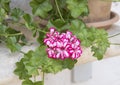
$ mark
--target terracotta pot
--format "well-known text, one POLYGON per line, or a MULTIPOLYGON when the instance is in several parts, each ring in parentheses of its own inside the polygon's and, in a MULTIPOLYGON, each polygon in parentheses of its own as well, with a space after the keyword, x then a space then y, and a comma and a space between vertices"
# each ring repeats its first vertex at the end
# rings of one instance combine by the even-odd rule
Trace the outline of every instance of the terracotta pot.
POLYGON ((110 12, 111 7, 111 3, 113 2, 102 0, 88 0, 88 3, 89 13, 88 17, 85 17, 84 20, 86 22, 93 22, 104 21, 110 19, 110 14, 111 10, 110 12))
POLYGON ((94 27, 102 29, 104 29, 102 28, 107 29, 111 27, 111 25, 112 25, 119 20, 119 15, 117 13, 113 12, 111 12, 110 15, 110 19, 102 21, 94 22, 89 22, 85 24, 89 27, 94 27))
POLYGON ((106 29, 110 28, 110 26, 119 20, 119 18, 118 14, 117 14, 113 12, 111 12, 111 9, 112 1, 108 0, 110 1, 106 0, 88 0, 89 15, 88 16, 83 18, 83 20, 86 24, 88 27, 92 27, 90 26, 98 28, 106 29))

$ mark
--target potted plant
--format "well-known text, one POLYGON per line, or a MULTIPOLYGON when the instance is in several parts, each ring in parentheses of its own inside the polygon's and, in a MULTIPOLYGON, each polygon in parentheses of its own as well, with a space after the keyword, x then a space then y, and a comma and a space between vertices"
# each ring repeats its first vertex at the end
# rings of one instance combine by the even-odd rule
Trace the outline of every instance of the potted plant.
POLYGON ((17 51, 22 53, 23 55, 19 62, 16 63, 16 68, 14 72, 17 76, 18 75, 21 80, 23 80, 22 85, 44 85, 44 79, 45 73, 56 73, 63 70, 64 69, 72 69, 77 61, 77 59, 81 56, 83 47, 90 47, 94 57, 95 57, 99 60, 101 60, 107 49, 110 45, 110 43, 108 40, 108 34, 105 30, 101 29, 97 29, 93 27, 87 27, 85 23, 80 19, 79 20, 80 15, 82 17, 88 15, 88 11, 87 0, 32 0, 30 1, 30 5, 32 8, 32 15, 25 13, 21 10, 18 8, 11 9, 9 8, 10 0, 1 0, 0 3, 1 8, 0 9, 0 36, 1 42, 6 44, 6 45, 12 52, 16 52, 17 51), (23 32, 15 30, 16 25, 23 28, 27 29, 32 32, 31 33, 38 45, 35 50, 31 50, 26 53, 22 51, 21 50, 22 46, 26 45, 27 43, 26 36, 24 36, 23 32), (41 73, 42 71, 43 76, 43 80, 36 81, 36 77, 40 75, 41 73), (45 24, 42 23, 42 19, 48 22, 45 24), (30 79, 34 77, 34 80, 30 79), (37 15, 37 19, 36 21, 36 17, 37 15))

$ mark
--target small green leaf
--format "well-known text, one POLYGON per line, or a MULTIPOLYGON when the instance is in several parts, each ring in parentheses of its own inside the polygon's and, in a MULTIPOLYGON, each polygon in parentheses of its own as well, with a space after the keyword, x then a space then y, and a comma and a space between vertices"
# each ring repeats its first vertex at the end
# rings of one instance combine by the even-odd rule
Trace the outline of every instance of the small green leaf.
POLYGON ((38 71, 39 63, 38 65, 39 61, 39 58, 35 58, 37 57, 33 55, 34 51, 29 51, 29 52, 25 54, 23 60, 24 60, 23 64, 24 62, 25 67, 27 70, 29 75, 38 75, 38 71))
POLYGON ((6 26, 2 24, 0 24, 0 34, 4 34, 6 32, 7 26, 6 26))
POLYGON ((108 33, 104 30, 99 30, 97 29, 93 32, 95 33, 91 32, 93 33, 94 37, 95 38, 94 43, 91 48, 94 53, 93 55, 95 58, 96 56, 98 60, 100 60, 104 57, 103 56, 105 53, 107 49, 110 45, 108 38, 108 33))
POLYGON ((39 74, 38 71, 38 66, 34 65, 35 64, 32 65, 31 63, 27 63, 25 67, 28 71, 28 74, 31 75, 38 75, 39 74))
POLYGON ((62 21, 64 20, 58 19, 54 20, 50 20, 47 25, 48 28, 53 27, 54 27, 59 31, 63 31, 67 29, 69 29, 70 25, 69 23, 65 22, 62 21))
POLYGON ((75 18, 76 18, 80 16, 84 16, 88 14, 87 0, 66 0, 67 5, 68 4, 67 8, 71 11, 71 15, 75 18))
POLYGON ((46 0, 42 1, 44 0, 36 1, 37 0, 33 0, 30 2, 30 6, 31 4, 33 14, 34 14, 43 18, 46 18, 48 15, 48 13, 51 9, 52 11, 52 5, 51 5, 49 0, 46 0))
POLYGON ((70 30, 77 35, 76 33, 82 32, 81 31, 81 30, 86 28, 85 23, 78 19, 73 20, 71 21, 71 25, 70 30), (79 30, 79 31, 78 32, 78 30, 79 30))
POLYGON ((28 79, 24 81, 23 80, 22 85, 34 85, 34 83, 30 80, 28 79))
POLYGON ((16 37, 8 37, 6 40, 6 45, 11 51, 12 52, 20 51, 21 47, 21 46, 18 42, 17 44, 17 40, 16 37))
POLYGON ((15 74, 19 76, 19 79, 26 79, 31 77, 31 75, 29 75, 27 69, 26 70, 25 66, 23 62, 23 59, 21 59, 21 61, 16 63, 16 69, 14 71, 15 74))
POLYGON ((0 0, 0 4, 1 8, 2 8, 8 13, 10 10, 10 0, 0 0))
POLYGON ((24 14, 23 17, 25 21, 25 26, 30 30, 34 31, 35 30, 37 26, 36 25, 33 21, 32 16, 31 18, 30 14, 24 14))
POLYGON ((38 81, 33 84, 35 85, 44 85, 43 81, 38 81))
POLYGON ((16 22, 18 22, 22 16, 24 12, 19 8, 14 8, 13 10, 12 8, 11 15, 12 19, 16 22))
POLYGON ((0 23, 4 21, 3 20, 5 19, 6 14, 5 9, 1 8, 0 8, 0 23))
POLYGON ((23 80, 22 85, 44 85, 43 82, 43 81, 32 82, 32 81, 28 79, 24 81, 23 80))
POLYGON ((63 68, 65 68, 72 69, 77 61, 78 60, 66 59, 61 63, 63 64, 63 68))
POLYGON ((44 41, 45 33, 41 32, 39 32, 39 38, 38 36, 37 40, 40 44, 40 45, 44 44, 44 41))
POLYGON ((32 21, 33 21, 31 16, 28 14, 24 14, 23 16, 24 20, 28 23, 32 23, 32 21))

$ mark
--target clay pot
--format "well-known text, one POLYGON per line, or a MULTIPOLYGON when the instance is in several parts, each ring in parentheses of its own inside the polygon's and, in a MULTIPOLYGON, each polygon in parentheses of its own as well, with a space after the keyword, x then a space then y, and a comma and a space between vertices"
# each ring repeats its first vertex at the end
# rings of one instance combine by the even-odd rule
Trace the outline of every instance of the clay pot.
POLYGON ((84 19, 85 22, 93 22, 104 21, 110 19, 110 14, 111 10, 110 12, 111 7, 111 3, 113 2, 102 0, 88 0, 88 1, 89 15, 86 17, 84 19))
POLYGON ((110 19, 108 19, 103 21, 93 22, 89 22, 85 24, 89 27, 95 27, 101 29, 109 29, 113 24, 119 20, 119 15, 117 13, 113 12, 112 12, 110 14, 110 19))
POLYGON ((112 24, 119 20, 119 18, 118 14, 117 14, 113 12, 111 12, 111 7, 112 1, 102 0, 88 0, 89 15, 88 16, 83 18, 83 20, 86 24, 88 27, 92 27, 90 26, 98 28, 106 29, 110 28, 112 24))

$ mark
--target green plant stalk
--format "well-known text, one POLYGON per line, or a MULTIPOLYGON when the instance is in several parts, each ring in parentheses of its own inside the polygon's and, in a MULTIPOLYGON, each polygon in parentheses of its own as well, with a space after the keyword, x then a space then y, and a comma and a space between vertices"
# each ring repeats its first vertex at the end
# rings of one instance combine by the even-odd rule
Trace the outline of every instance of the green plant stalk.
POLYGON ((25 55, 26 53, 22 51, 19 52, 25 55))
POLYGON ((36 76, 32 76, 34 77, 34 82, 36 82, 36 76))
POLYGON ((24 34, 22 33, 17 33, 15 34, 0 34, 0 36, 7 36, 5 37, 12 36, 16 36, 24 34))
POLYGON ((37 31, 41 32, 46 34, 48 32, 42 31, 44 30, 37 29, 37 31))
POLYGON ((44 85, 44 81, 46 80, 44 80, 45 74, 43 71, 42 81, 43 79, 43 85, 44 85))
POLYGON ((55 0, 55 2, 59 15, 61 19, 65 22, 65 20, 63 18, 58 5, 57 0, 55 0))

